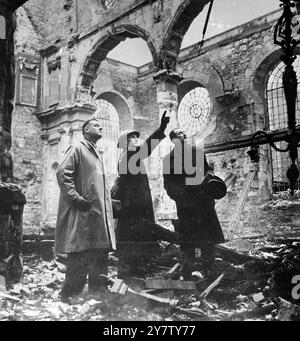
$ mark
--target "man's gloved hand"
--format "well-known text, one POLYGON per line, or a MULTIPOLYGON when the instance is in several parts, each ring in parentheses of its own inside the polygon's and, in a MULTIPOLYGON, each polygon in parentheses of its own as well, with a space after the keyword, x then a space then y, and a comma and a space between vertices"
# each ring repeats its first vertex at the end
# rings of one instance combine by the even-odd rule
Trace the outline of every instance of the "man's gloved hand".
POLYGON ((170 117, 166 117, 167 111, 168 110, 165 110, 162 116, 161 120, 160 129, 164 131, 166 128, 170 120, 170 117))
POLYGON ((205 176, 201 184, 202 188, 214 199, 219 199, 223 198, 226 194, 227 192, 227 188, 225 182, 220 178, 214 175, 214 173, 210 171, 208 171, 205 176))
POLYGON ((84 211, 88 211, 90 209, 91 205, 91 203, 90 203, 85 199, 82 197, 80 197, 76 199, 75 204, 75 208, 76 206, 79 210, 84 211))
POLYGON ((204 177, 202 181, 203 186, 204 185, 208 183, 208 182, 214 178, 214 174, 213 171, 208 171, 204 177))

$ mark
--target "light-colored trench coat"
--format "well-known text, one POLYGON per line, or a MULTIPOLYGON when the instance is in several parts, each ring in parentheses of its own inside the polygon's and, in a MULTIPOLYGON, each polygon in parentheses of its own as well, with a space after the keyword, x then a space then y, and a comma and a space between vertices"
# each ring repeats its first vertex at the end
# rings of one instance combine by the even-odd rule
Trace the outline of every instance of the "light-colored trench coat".
POLYGON ((115 249, 116 247, 110 192, 104 171, 103 158, 97 152, 91 143, 85 140, 75 145, 70 147, 67 151, 64 159, 57 169, 57 179, 61 191, 60 196, 57 220, 55 240, 55 247, 56 253, 63 253, 61 254, 76 252, 92 249, 115 249), (79 195, 91 203, 91 208, 87 211, 80 211, 74 204, 79 195))

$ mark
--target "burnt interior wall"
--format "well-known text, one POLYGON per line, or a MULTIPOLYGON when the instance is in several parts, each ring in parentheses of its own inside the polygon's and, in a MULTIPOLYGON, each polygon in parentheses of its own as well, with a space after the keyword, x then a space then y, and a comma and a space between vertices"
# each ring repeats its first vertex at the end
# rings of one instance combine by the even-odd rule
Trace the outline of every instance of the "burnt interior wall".
POLYGON ((29 229, 35 229, 40 225, 41 211, 41 191, 42 161, 41 124, 36 116, 39 89, 38 84, 40 73, 40 58, 39 51, 41 47, 42 38, 33 25, 25 9, 21 6, 16 12, 17 28, 15 34, 15 54, 16 76, 15 84, 16 88, 15 105, 12 117, 12 150, 14 165, 14 175, 16 183, 19 184, 26 197, 27 203, 24 207, 24 217, 23 222, 25 231, 29 229))
MULTIPOLYGON (((267 110, 264 91, 268 73, 280 60, 281 53, 273 43, 274 20, 260 19, 207 41, 200 52, 197 45, 181 52, 178 68, 185 80, 192 80, 207 88, 213 103, 213 109, 210 120, 214 127, 212 132, 205 140, 205 145, 223 144, 226 148, 226 142, 245 138, 251 136, 257 129, 268 129, 267 110)), ((296 229, 299 224, 298 214, 296 208, 298 199, 282 208, 281 199, 273 196, 274 201, 268 207, 268 203, 272 198, 272 182, 269 146, 261 146, 260 151, 260 162, 259 169, 252 182, 239 218, 237 222, 233 225, 232 217, 236 211, 249 177, 252 167, 247 151, 250 148, 242 148, 215 153, 207 153, 208 159, 214 166, 216 174, 220 175, 224 179, 233 173, 236 177, 229 188, 228 195, 217 204, 218 215, 228 237, 232 228, 237 235, 251 235, 259 233, 263 234, 282 229, 289 231, 296 229)), ((147 109, 156 106, 155 90, 150 87, 152 74, 146 73, 139 77, 140 106, 147 109)))
MULTIPOLYGON (((206 144, 223 143, 249 136, 256 130, 267 127, 265 102, 263 89, 255 85, 258 70, 264 70, 259 77, 259 84, 263 84, 265 75, 279 59, 278 50, 273 43, 274 20, 260 19, 207 41, 200 52, 198 45, 186 49, 181 52, 178 65, 178 70, 186 80, 194 80, 208 89, 213 102, 213 111, 211 115, 212 131, 206 139, 206 144), (222 96, 234 92, 237 96, 222 96)), ((61 105, 73 104, 74 99, 69 89, 71 82, 67 77, 76 78, 82 62, 78 50, 74 49, 74 58, 67 54, 67 42, 72 34, 78 32, 83 34, 92 28, 101 18, 101 1, 92 0, 88 8, 84 8, 80 0, 77 10, 80 15, 76 18, 76 1, 70 1, 70 7, 64 8, 65 1, 54 0, 42 6, 40 0, 29 0, 24 9, 19 10, 19 30, 16 35, 17 55, 26 56, 29 63, 28 72, 32 74, 37 71, 32 65, 42 58, 41 66, 45 61, 38 51, 59 40, 58 45, 63 47, 65 55, 61 68, 56 69, 63 80, 61 105), (66 63, 73 63, 76 67, 75 71, 66 63)), ((28 201, 24 216, 24 224, 30 226, 41 226, 41 215, 43 183, 43 176, 52 169, 61 156, 66 144, 73 142, 69 132, 59 133, 59 126, 52 131, 53 137, 51 142, 40 138, 44 133, 42 125, 36 116, 38 105, 25 105, 17 100, 13 118, 13 153, 16 177, 23 187, 28 201)), ((101 63, 93 90, 96 96, 105 91, 115 91, 123 96, 129 107, 132 115, 134 128, 141 131, 142 138, 151 133, 159 124, 158 119, 157 89, 153 77, 155 71, 144 67, 135 68, 111 61, 101 63)), ((272 182, 270 177, 269 148, 265 147, 261 149, 260 169, 251 186, 237 231, 244 234, 253 233, 276 223, 281 224, 280 215, 285 210, 266 209, 265 204, 270 198, 272 182)), ((249 158, 246 154, 247 148, 208 154, 208 159, 214 164, 216 173, 224 178, 233 171, 237 178, 229 189, 228 195, 217 204, 218 213, 224 228, 229 229, 231 216, 237 205, 251 167, 249 158)), ((145 10, 143 16, 130 15, 130 23, 153 22, 152 13, 145 10)), ((118 10, 104 12, 107 22, 114 17, 118 23, 117 12, 121 13, 119 6, 118 10)), ((170 3, 179 5, 179 1, 165 1, 165 11, 171 18, 173 11, 170 3)), ((41 80, 39 68, 38 75, 38 84, 45 90, 45 79, 41 80)), ((130 9, 134 2, 123 2, 119 5, 130 9)), ((44 102, 37 87, 37 101, 44 102)), ((290 219, 290 225, 297 214, 295 208, 290 219)), ((153 32, 158 28, 152 26, 153 32)), ((50 108, 43 107, 44 112, 50 108)))
POLYGON ((148 74, 145 76, 140 76, 138 79, 138 94, 137 92, 138 100, 138 116, 140 117, 136 122, 136 127, 142 131, 142 136, 146 138, 146 135, 151 134, 158 127, 159 123, 159 119, 158 115, 159 109, 157 102, 157 90, 155 82, 153 79, 153 74, 148 74))

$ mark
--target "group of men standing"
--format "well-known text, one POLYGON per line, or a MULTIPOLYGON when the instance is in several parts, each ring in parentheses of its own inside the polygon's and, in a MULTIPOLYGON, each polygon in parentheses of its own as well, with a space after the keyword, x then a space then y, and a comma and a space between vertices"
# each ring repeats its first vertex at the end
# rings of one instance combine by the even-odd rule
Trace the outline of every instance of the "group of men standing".
POLYGON ((169 135, 174 145, 174 150, 164 158, 164 186, 169 196, 176 202, 178 217, 175 234, 167 231, 155 223, 152 201, 148 178, 143 162, 166 136, 165 131, 169 121, 165 111, 162 117, 159 128, 141 144, 138 131, 129 131, 122 134, 119 139, 118 146, 122 151, 118 165, 118 176, 112 190, 108 187, 102 156, 97 150, 96 143, 102 136, 102 128, 97 120, 93 119, 87 121, 83 124, 82 131, 84 139, 75 145, 70 146, 57 170, 57 179, 61 191, 57 219, 55 242, 55 250, 57 254, 67 254, 66 273, 65 281, 61 294, 62 301, 77 295, 83 290, 88 277, 89 292, 94 293, 107 285, 108 263, 108 252, 116 249, 119 260, 117 277, 122 278, 144 274, 150 267, 155 251, 154 246, 159 239, 179 243, 183 254, 183 264, 182 275, 186 278, 190 277, 195 256, 195 248, 200 247, 203 260, 203 271, 208 271, 214 262, 213 245, 224 242, 224 237, 214 207, 214 200, 223 197, 226 193, 226 184, 214 175, 208 164, 204 155, 202 165, 197 165, 197 148, 188 144, 185 134, 179 129, 173 130, 169 135), (178 153, 191 152, 194 171, 203 166, 203 176, 201 182, 191 185, 186 180, 194 175, 187 171, 183 163, 177 167, 178 153), (114 227, 112 199, 119 200, 121 204, 116 231, 114 227))

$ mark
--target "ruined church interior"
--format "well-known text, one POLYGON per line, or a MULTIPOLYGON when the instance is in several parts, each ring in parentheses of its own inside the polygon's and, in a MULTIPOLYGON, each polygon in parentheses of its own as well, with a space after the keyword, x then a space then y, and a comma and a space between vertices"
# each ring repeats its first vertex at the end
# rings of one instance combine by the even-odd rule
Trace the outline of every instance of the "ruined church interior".
MULTIPOLYGON (((249 2, 224 0, 0 0, 0 320, 27 321, 43 320, 132 321, 191 321, 256 320, 267 321, 300 320, 300 187, 298 147, 300 140, 300 81, 300 1, 274 0, 249 2), (226 242, 217 247, 215 271, 207 279, 200 271, 195 271, 193 281, 184 282, 177 272, 181 263, 178 245, 162 241, 152 273, 143 278, 134 278, 128 285, 135 293, 122 292, 115 281, 111 290, 92 298, 83 296, 73 306, 59 302, 58 293, 65 277, 65 256, 54 254, 54 239, 60 192, 56 172, 69 146, 82 140, 82 123, 94 117, 100 124, 104 133, 96 148, 103 157, 108 183, 111 188, 117 176, 120 153, 118 138, 127 130, 139 131, 143 140, 157 129, 165 110, 170 118, 165 138, 145 162, 149 179, 155 222, 169 231, 174 231, 178 217, 175 203, 165 191, 162 173, 162 159, 172 147, 169 132, 177 127, 184 130, 189 140, 204 149, 210 167, 227 185, 227 195, 214 203, 226 242)), ((109 275, 114 279, 119 256, 112 252, 109 258, 109 275)), ((201 252, 195 252, 201 264, 201 252)))

